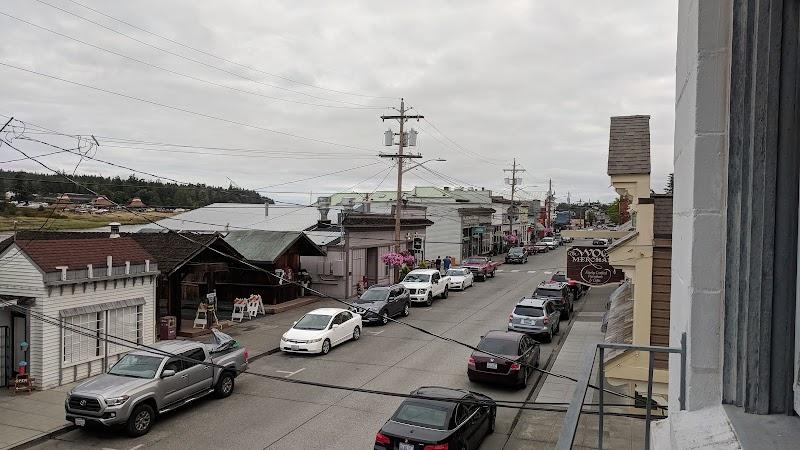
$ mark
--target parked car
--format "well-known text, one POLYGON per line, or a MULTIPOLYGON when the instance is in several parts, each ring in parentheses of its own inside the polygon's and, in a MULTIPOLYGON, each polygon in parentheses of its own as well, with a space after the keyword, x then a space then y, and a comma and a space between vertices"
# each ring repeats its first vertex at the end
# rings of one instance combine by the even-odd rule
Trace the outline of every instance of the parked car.
POLYGON ((556 308, 552 301, 546 298, 526 298, 519 301, 512 312, 509 316, 508 330, 536 335, 543 336, 545 342, 551 342, 554 335, 557 335, 560 330, 560 310, 556 308))
POLYGON ((484 394, 463 390, 444 387, 422 387, 410 393, 424 397, 465 400, 463 403, 428 399, 409 398, 404 400, 392 416, 376 435, 374 449, 389 450, 446 450, 477 449, 487 435, 494 432, 497 408, 494 400, 484 394))
POLYGON ((175 409, 210 394, 220 398, 229 397, 233 391, 237 375, 247 369, 249 356, 247 348, 242 348, 230 336, 213 329, 215 345, 180 340, 163 341, 149 346, 164 354, 154 353, 147 349, 135 350, 120 358, 107 373, 89 379, 75 386, 67 395, 65 402, 66 420, 82 427, 90 423, 108 426, 122 426, 130 436, 140 436, 148 433, 156 421, 159 414, 175 409))
POLYGON ((326 354, 335 346, 351 339, 355 341, 360 338, 362 325, 362 315, 344 309, 338 308, 320 308, 307 313, 299 320, 280 338, 280 349, 285 352, 326 354))
POLYGON ((363 293, 358 299, 354 301, 355 305, 350 308, 351 312, 356 312, 362 316, 362 323, 380 323, 384 325, 388 323, 390 317, 403 316, 408 316, 410 312, 410 296, 408 291, 401 283, 396 285, 380 286, 378 285, 372 286, 363 293))
POLYGON ((528 261, 527 253, 523 247, 511 247, 505 257, 505 263, 527 263, 528 261))
POLYGON ((484 382, 526 387, 530 375, 533 371, 530 366, 538 367, 540 358, 540 349, 538 343, 525 334, 512 331, 498 331, 489 332, 483 337, 477 347, 479 351, 474 351, 469 358, 467 371, 469 380, 475 382, 484 382), (501 356, 508 359, 500 359, 493 355, 501 356))
POLYGON ((545 245, 550 249, 548 250, 554 250, 558 248, 559 244, 557 240, 553 237, 548 236, 541 239, 539 242, 545 245))
POLYGON ((449 278, 449 288, 463 290, 473 285, 474 283, 474 277, 472 273, 468 268, 456 267, 448 270, 446 274, 449 278))
POLYGON ((535 253, 545 253, 549 252, 551 246, 544 242, 540 241, 538 241, 532 245, 532 248, 535 253))
POLYGON ((559 246, 564 245, 565 242, 563 237, 559 234, 557 234, 553 236, 559 246))
POLYGON ((492 261, 489 257, 479 256, 471 256, 463 261, 461 266, 469 269, 477 280, 485 281, 487 277, 494 277, 499 263, 492 261))
POLYGON ((409 290, 411 302, 420 303, 424 303, 430 307, 435 297, 447 298, 449 294, 449 283, 450 279, 448 275, 442 276, 437 269, 417 269, 407 273, 401 284, 409 290))
POLYGON ((597 238, 599 239, 593 239, 592 244, 593 246, 600 247, 608 247, 609 243, 609 240, 605 239, 597 238))
POLYGON ((564 236, 563 239, 565 243, 572 243, 574 241, 574 237, 568 236, 564 236))
POLYGON ((561 319, 568 320, 573 310, 573 301, 572 294, 567 283, 551 282, 543 282, 538 285, 533 294, 533 298, 547 298, 552 300, 561 313, 561 319))
POLYGON ((581 284, 574 280, 567 277, 566 272, 562 271, 556 271, 551 277, 550 282, 560 282, 567 283, 573 295, 573 300, 578 300, 589 290, 588 286, 581 284))

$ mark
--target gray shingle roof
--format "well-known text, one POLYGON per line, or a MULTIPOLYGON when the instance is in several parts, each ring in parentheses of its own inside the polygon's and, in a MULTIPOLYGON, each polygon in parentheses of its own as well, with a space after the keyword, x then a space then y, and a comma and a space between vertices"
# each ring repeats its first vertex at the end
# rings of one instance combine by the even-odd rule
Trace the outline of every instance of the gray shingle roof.
POLYGON ((672 235, 673 215, 673 198, 671 194, 657 194, 652 196, 654 200, 654 221, 653 232, 655 238, 670 239, 672 235))
POLYGON ((643 174, 649 174, 651 170, 650 161, 650 144, 649 115, 636 115, 634 116, 627 116, 611 117, 608 164, 608 175, 643 174))

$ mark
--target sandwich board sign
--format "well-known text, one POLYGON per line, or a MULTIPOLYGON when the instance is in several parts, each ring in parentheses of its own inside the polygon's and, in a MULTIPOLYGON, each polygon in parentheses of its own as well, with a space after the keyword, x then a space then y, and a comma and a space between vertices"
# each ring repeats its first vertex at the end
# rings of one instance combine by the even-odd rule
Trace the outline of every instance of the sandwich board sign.
POLYGON ((570 247, 567 253, 567 277, 581 284, 592 286, 601 286, 613 283, 617 283, 624 280, 624 272, 610 265, 606 248, 601 247, 583 246, 570 247))

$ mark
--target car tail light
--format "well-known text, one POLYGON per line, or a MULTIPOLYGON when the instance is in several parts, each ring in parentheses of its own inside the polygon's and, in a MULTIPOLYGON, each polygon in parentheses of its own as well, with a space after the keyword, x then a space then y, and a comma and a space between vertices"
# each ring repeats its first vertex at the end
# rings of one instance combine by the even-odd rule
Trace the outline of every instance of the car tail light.
POLYGON ((509 322, 512 322, 513 320, 513 313, 509 315, 509 319, 508 317, 509 322))
POLYGON ((549 317, 545 316, 543 320, 543 325, 544 323, 546 325, 550 323, 549 317))
POLYGON ((244 359, 246 362, 249 361, 249 350, 245 347, 243 354, 244 358, 244 359))
POLYGON ((519 370, 521 369, 521 365, 518 363, 512 363, 510 369, 511 370, 519 370))
POLYGON ((443 444, 433 444, 425 445, 424 449, 422 450, 448 450, 449 448, 449 444, 445 443, 443 444))
POLYGON ((468 366, 475 366, 475 358, 472 356, 470 356, 468 360, 468 366))
POLYGON ((375 439, 375 443, 378 444, 385 445, 389 445, 391 444, 391 440, 388 436, 381 434, 383 433, 378 432, 376 435, 375 439))

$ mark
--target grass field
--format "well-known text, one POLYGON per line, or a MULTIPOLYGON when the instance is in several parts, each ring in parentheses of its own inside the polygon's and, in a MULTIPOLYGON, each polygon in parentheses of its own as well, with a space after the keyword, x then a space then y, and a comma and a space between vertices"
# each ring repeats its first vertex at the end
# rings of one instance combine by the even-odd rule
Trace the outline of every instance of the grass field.
POLYGON ((154 220, 159 220, 172 215, 171 213, 150 212, 146 213, 140 213, 144 218, 128 212, 117 212, 102 214, 81 214, 66 212, 59 212, 59 218, 36 217, 0 215, 0 231, 10 231, 15 229, 15 221, 17 230, 38 230, 47 219, 44 230, 64 230, 87 229, 103 227, 112 222, 118 222, 124 225, 130 225, 148 223, 147 218, 154 220))

